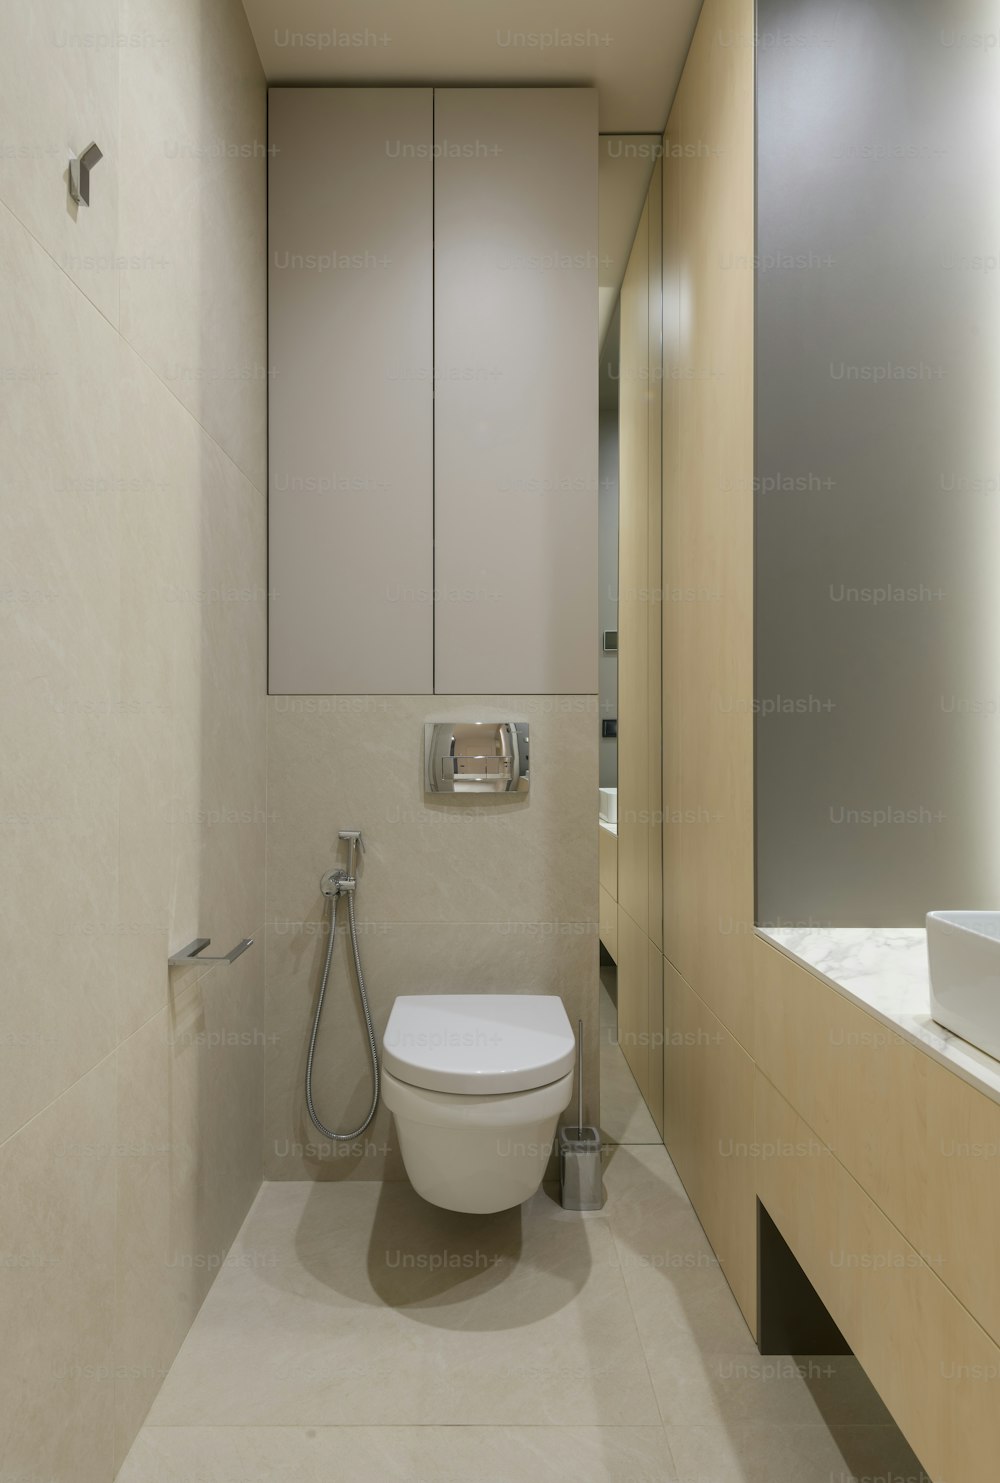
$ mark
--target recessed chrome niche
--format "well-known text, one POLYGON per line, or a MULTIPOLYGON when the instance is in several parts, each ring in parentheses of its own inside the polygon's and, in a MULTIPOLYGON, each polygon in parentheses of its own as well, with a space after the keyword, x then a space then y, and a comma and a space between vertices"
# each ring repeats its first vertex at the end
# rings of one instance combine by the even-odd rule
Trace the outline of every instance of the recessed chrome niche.
POLYGON ((526 793, 529 786, 529 724, 522 722, 484 722, 425 723, 425 790, 429 793, 526 793))

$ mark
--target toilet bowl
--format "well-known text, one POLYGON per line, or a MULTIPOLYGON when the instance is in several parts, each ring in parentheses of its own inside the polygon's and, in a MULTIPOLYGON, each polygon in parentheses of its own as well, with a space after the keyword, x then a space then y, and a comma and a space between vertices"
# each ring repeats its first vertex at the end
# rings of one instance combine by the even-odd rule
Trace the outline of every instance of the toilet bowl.
POLYGON ((394 1000, 383 1042, 383 1101, 395 1118, 405 1170, 414 1188, 425 1199, 446 1209, 472 1213, 496 1212, 520 1204, 538 1190, 551 1152, 558 1118, 571 1100, 576 1041, 561 1000, 553 995, 405 995, 394 1000))

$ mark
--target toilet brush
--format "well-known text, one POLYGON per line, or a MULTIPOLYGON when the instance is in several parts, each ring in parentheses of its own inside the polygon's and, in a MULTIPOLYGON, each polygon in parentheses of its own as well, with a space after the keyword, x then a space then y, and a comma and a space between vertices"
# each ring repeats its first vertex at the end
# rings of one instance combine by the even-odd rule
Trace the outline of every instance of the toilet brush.
POLYGON ((601 1174, 601 1144, 599 1128, 584 1124, 583 1057, 583 1022, 580 1018, 578 1026, 577 1067, 577 1102, 578 1120, 576 1126, 563 1126, 559 1136, 561 1201, 563 1208, 576 1211, 599 1210, 603 1204, 603 1192, 601 1174))

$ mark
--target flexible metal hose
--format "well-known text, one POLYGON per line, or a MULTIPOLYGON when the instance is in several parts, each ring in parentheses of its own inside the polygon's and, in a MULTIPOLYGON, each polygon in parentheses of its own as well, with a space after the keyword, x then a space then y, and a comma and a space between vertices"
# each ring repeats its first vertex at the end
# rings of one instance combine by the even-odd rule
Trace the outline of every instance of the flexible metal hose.
POLYGON ((373 1092, 371 1106, 367 1116, 357 1129, 347 1132, 338 1132, 325 1126, 316 1112, 312 1090, 313 1064, 323 1008, 330 976, 335 941, 339 892, 330 896, 330 930, 321 983, 308 1051, 305 1084, 307 1109, 314 1126, 328 1138, 339 1141, 352 1141, 365 1132, 375 1116, 380 1095, 380 1074, 376 1039, 364 979, 358 942, 355 912, 354 889, 348 891, 349 925, 360 1000, 367 1031, 372 1071, 373 1092))

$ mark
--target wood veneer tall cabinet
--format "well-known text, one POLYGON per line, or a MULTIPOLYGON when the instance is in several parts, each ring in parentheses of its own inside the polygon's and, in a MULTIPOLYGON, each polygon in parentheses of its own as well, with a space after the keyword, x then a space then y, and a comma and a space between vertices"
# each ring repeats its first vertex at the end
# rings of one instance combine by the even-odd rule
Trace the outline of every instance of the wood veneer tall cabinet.
POLYGON ((273 693, 595 693, 597 688, 597 103, 593 89, 278 89, 270 91, 269 257, 270 394, 270 688, 273 693))

